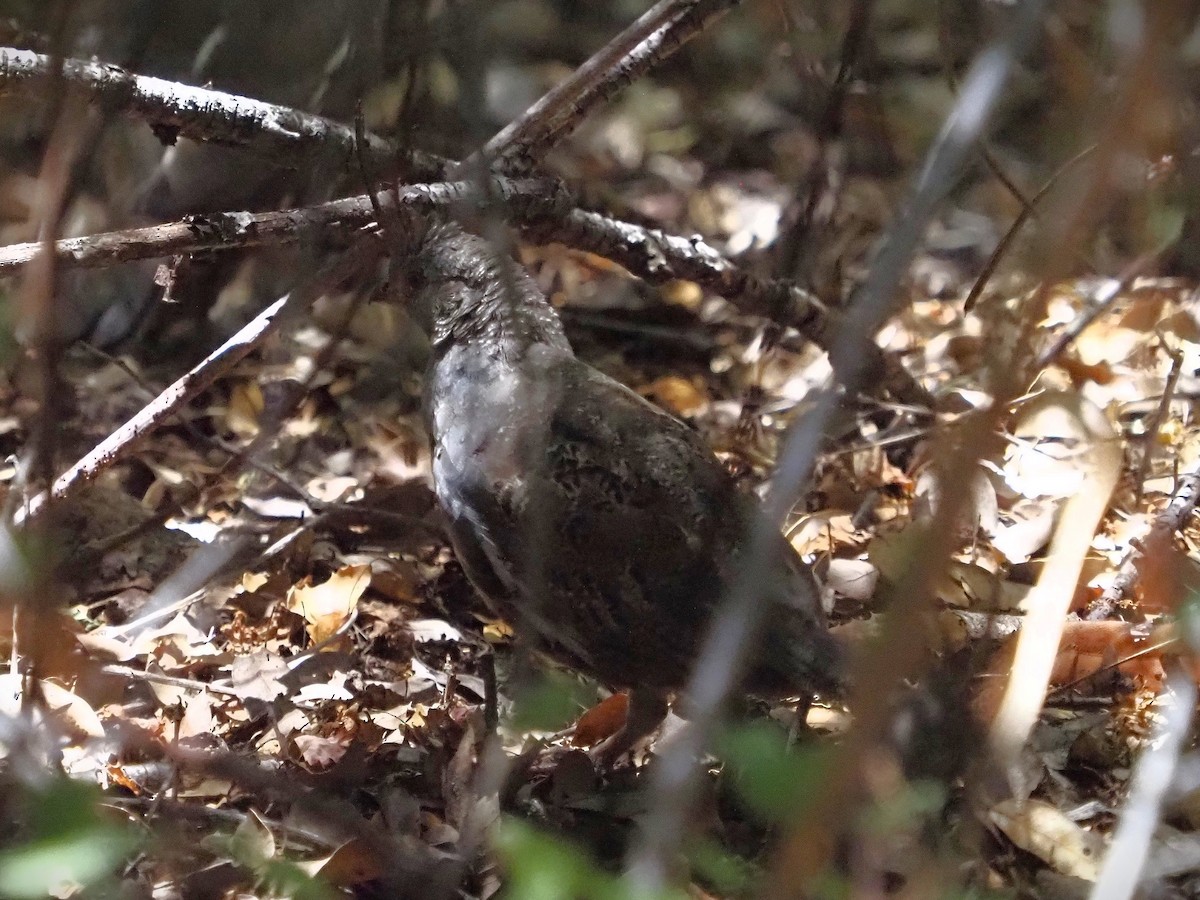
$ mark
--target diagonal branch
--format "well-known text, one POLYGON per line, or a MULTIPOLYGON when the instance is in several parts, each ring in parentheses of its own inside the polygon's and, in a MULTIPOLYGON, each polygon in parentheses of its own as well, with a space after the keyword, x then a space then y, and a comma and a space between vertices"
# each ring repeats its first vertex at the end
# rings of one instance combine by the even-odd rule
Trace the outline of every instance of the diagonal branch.
MULTIPOLYGON (((741 267, 697 236, 685 238, 571 207, 571 199, 562 183, 552 179, 510 179, 498 176, 485 188, 474 182, 449 182, 405 186, 393 194, 383 192, 374 198, 385 210, 404 208, 423 213, 466 206, 477 208, 498 201, 510 219, 534 242, 558 242, 612 259, 652 285, 674 280, 690 280, 723 297, 748 315, 763 317, 796 330, 827 351, 841 322, 813 295, 787 280, 762 278, 741 267)), ((310 207, 260 213, 232 212, 188 216, 178 222, 59 240, 54 245, 55 262, 62 267, 98 267, 188 253, 208 252, 293 243, 327 233, 345 233, 374 224, 377 217, 370 195, 357 195, 310 207)), ((922 407, 932 405, 927 393, 902 366, 894 363, 871 342, 865 349, 868 365, 888 391, 903 402, 922 407)), ((37 242, 0 247, 0 277, 28 264, 42 248, 37 242)))
MULTIPOLYGON (((281 166, 295 167, 322 155, 335 154, 351 159, 356 149, 354 128, 320 116, 242 96, 131 73, 115 65, 66 58, 60 66, 65 83, 105 109, 147 122, 164 142, 172 145, 178 136, 204 142, 242 146, 281 166)), ((0 94, 37 92, 58 68, 49 56, 26 50, 0 47, 0 94)), ((436 180, 442 177, 444 161, 433 155, 411 150, 404 159, 392 142, 367 132, 363 151, 372 165, 382 170, 396 171, 397 165, 414 180, 436 180)))
POLYGON ((49 499, 61 500, 72 495, 118 461, 127 457, 159 426, 266 340, 283 322, 304 311, 322 293, 364 267, 369 254, 379 252, 375 241, 363 240, 331 262, 305 285, 274 302, 207 357, 169 386, 55 481, 49 492, 36 495, 15 518, 16 525, 34 519, 45 507, 49 499))
POLYGON ((565 80, 548 92, 524 113, 490 139, 481 152, 473 155, 463 165, 469 165, 481 155, 488 159, 532 163, 541 160, 550 149, 569 135, 588 114, 611 97, 621 88, 643 75, 724 15, 742 0, 662 0, 580 66, 565 80))
POLYGON ((1134 546, 1121 564, 1115 578, 1102 595, 1090 604, 1084 617, 1088 620, 1107 619, 1122 601, 1130 595, 1147 565, 1163 560, 1170 551, 1176 535, 1187 523, 1195 511, 1200 497, 1200 462, 1189 471, 1180 476, 1175 491, 1167 505, 1156 516, 1149 532, 1141 543, 1134 546))

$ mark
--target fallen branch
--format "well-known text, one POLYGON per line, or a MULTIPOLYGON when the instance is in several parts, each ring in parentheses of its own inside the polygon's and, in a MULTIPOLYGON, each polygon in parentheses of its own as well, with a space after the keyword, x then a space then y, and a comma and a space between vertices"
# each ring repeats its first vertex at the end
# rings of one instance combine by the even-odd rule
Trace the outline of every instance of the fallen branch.
POLYGON ((49 492, 36 495, 15 518, 18 525, 27 522, 43 512, 48 503, 66 499, 96 478, 100 473, 136 450, 151 432, 266 340, 286 320, 305 309, 322 293, 364 267, 366 257, 379 251, 374 242, 363 241, 339 257, 305 285, 274 302, 206 358, 174 382, 55 481, 49 492))
MULTIPOLYGON (((354 128, 323 117, 242 96, 131 73, 116 65, 72 59, 61 60, 61 76, 69 87, 84 93, 90 101, 109 111, 147 122, 164 143, 173 144, 178 137, 212 143, 243 146, 276 164, 293 168, 310 162, 315 157, 336 154, 350 160, 355 152, 356 140, 354 128)), ((59 62, 46 55, 13 48, 0 48, 0 94, 32 93, 40 89, 52 73, 59 74, 59 62)), ((379 170, 394 171, 398 168, 416 180, 437 180, 443 177, 445 160, 417 151, 401 152, 391 141, 366 132, 363 153, 379 170)))
POLYGON ((771 318, 780 324, 796 328, 819 343, 818 336, 827 332, 828 311, 813 294, 787 281, 760 278, 742 268, 710 245, 701 236, 681 237, 577 208, 562 218, 518 223, 530 236, 541 242, 558 242, 611 259, 650 283, 660 284, 677 279, 693 281, 728 299, 746 312, 771 318))
MULTIPOLYGON (((787 280, 763 279, 743 269, 698 236, 685 238, 571 207, 570 198, 562 184, 552 179, 510 179, 496 176, 487 189, 474 182, 448 182, 402 187, 397 194, 380 193, 374 198, 386 211, 401 207, 423 214, 465 205, 478 209, 495 200, 503 205, 509 218, 534 241, 558 242, 612 259, 651 284, 660 284, 677 279, 690 280, 725 298, 742 311, 793 328, 825 350, 830 347, 841 323, 815 296, 787 280)), ((103 267, 120 263, 192 253, 240 249, 297 242, 326 232, 344 232, 374 224, 377 218, 371 195, 359 195, 305 208, 260 213, 232 212, 188 216, 178 222, 59 240, 54 244, 55 262, 62 267, 103 267)), ((899 364, 893 364, 874 344, 867 347, 869 367, 880 376, 874 380, 903 402, 921 406, 931 405, 930 397, 899 364)), ((30 262, 43 246, 37 242, 0 247, 0 277, 30 262)))
POLYGON ((1098 598, 1089 605, 1085 615, 1086 620, 1106 619, 1131 594, 1147 560, 1162 559, 1169 552, 1176 533, 1181 530, 1194 511, 1200 498, 1200 461, 1193 470, 1181 476, 1173 496, 1166 506, 1156 517, 1144 541, 1134 545, 1121 564, 1113 581, 1098 598))
MULTIPOLYGON (((119 263, 200 252, 228 250, 292 243, 326 232, 350 232, 376 223, 375 202, 388 211, 401 207, 423 214, 460 206, 479 207, 495 198, 518 216, 543 217, 570 209, 569 197, 560 183, 549 179, 521 179, 495 178, 487 192, 476 182, 446 182, 405 186, 392 193, 354 196, 304 208, 259 213, 231 212, 191 215, 178 222, 59 240, 54 245, 55 261, 63 267, 104 267, 119 263)), ((30 262, 43 248, 43 243, 33 242, 0 247, 0 277, 30 262)))
MULTIPOLYGON (((686 238, 576 208, 565 216, 517 223, 535 240, 560 243, 609 258, 654 285, 677 279, 690 280, 719 295, 747 314, 764 317, 797 331, 828 352, 842 327, 841 317, 828 310, 816 296, 787 279, 766 279, 749 272, 716 250, 698 235, 686 238)), ((930 396, 899 363, 884 354, 872 340, 862 341, 862 357, 855 364, 865 364, 871 375, 866 380, 868 385, 881 386, 904 403, 924 408, 934 405, 930 396)), ((844 367, 835 366, 835 374, 846 383, 844 367)))
POLYGON ((490 140, 479 154, 475 154, 462 165, 469 166, 478 161, 480 155, 488 161, 501 160, 528 164, 540 162, 549 150, 570 134, 587 115, 622 88, 644 74, 739 4, 742 0, 662 0, 602 48, 490 140))

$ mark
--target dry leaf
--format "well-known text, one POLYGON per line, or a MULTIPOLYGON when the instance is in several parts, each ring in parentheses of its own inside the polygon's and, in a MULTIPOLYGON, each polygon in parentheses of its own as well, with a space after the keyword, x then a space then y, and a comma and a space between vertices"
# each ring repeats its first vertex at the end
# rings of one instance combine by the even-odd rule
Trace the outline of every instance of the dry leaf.
POLYGON ((138 655, 128 643, 118 638, 110 637, 99 631, 76 635, 78 642, 94 656, 111 659, 124 662, 133 659, 138 655))
POLYGON ((370 567, 365 565, 343 567, 322 584, 312 585, 305 580, 288 591, 287 608, 303 617, 307 624, 307 630, 313 644, 321 644, 336 634, 354 611, 359 599, 370 583, 371 578, 370 567))
POLYGON ((845 552, 846 547, 857 547, 861 542, 861 534, 854 529, 852 514, 840 510, 829 509, 805 516, 789 529, 787 536, 795 550, 807 559, 815 555, 835 555, 839 552, 845 552))
POLYGON ((248 814, 236 828, 232 837, 232 849, 236 860, 244 864, 253 865, 273 859, 276 852, 276 844, 271 830, 255 810, 251 809, 248 814))
POLYGON ((190 661, 199 656, 212 656, 219 655, 220 651, 211 641, 208 634, 198 629, 183 613, 179 613, 161 626, 141 631, 133 642, 134 655, 169 655, 177 660, 190 661))
POLYGON ((420 619, 411 621, 406 625, 417 643, 449 641, 461 641, 465 640, 464 636, 461 631, 449 623, 439 619, 420 619))
POLYGON ((825 585, 839 595, 861 602, 866 602, 873 597, 879 577, 879 571, 872 563, 866 560, 836 558, 831 560, 824 578, 825 585))
MULTIPOLYGON (((1161 691, 1165 678, 1161 655, 1167 649, 1159 645, 1163 642, 1160 634, 1146 636, 1138 635, 1131 623, 1116 621, 1070 621, 1064 624, 1062 639, 1052 665, 1049 687, 1056 688, 1079 682, 1108 668, 1113 668, 1135 682, 1139 689, 1156 693, 1161 691)), ((1015 644, 1011 638, 993 655, 972 706, 982 721, 991 721, 1006 683, 1006 677, 1012 666, 1015 644)), ((1086 692, 1087 683, 1080 683, 1080 690, 1086 692)))
POLYGON ((1013 800, 1006 800, 999 803, 989 811, 989 819, 1019 848, 1034 855, 1058 872, 1089 881, 1096 881, 1104 848, 1103 838, 1082 828, 1054 806, 1038 800, 1027 800, 1023 803, 1013 800))
POLYGON ((265 585, 270 581, 270 574, 264 573, 244 572, 241 581, 241 588, 247 593, 253 593, 265 585))
POLYGON ((378 850, 358 838, 354 838, 339 846, 331 855, 315 860, 298 862, 297 866, 311 877, 319 875, 326 882, 336 887, 348 887, 379 878, 385 871, 379 860, 378 850))
POLYGON ((372 585, 374 593, 378 593, 396 603, 413 604, 420 600, 419 588, 422 582, 420 574, 412 564, 404 560, 386 559, 372 567, 372 585))
POLYGON ((177 737, 181 739, 201 734, 211 734, 214 730, 214 720, 212 708, 212 698, 210 694, 192 692, 192 696, 186 702, 183 716, 178 725, 177 737))
POLYGON ((225 411, 225 424, 228 430, 237 435, 244 437, 253 437, 259 432, 259 419, 265 405, 261 388, 256 381, 245 381, 234 386, 230 393, 228 405, 225 411))
POLYGON ((703 409, 708 403, 708 398, 696 384, 689 380, 677 376, 665 375, 640 388, 639 392, 645 397, 681 417, 687 417, 703 409))
POLYGON ((1046 500, 1020 501, 1012 512, 1016 519, 999 527, 990 543, 1012 564, 1025 563, 1050 540, 1059 506, 1059 502, 1046 500))
MULTIPOLYGON (((38 687, 44 702, 44 709, 75 738, 102 738, 105 734, 101 719, 87 702, 61 686, 43 679, 38 681, 38 687)), ((20 674, 2 673, 0 677, 0 714, 13 718, 20 718, 22 712, 23 678, 20 674)), ((35 716, 39 709, 35 705, 35 716)))
POLYGON ((302 760, 310 769, 317 770, 327 769, 342 759, 350 743, 350 735, 341 735, 334 737, 310 734, 298 734, 293 739, 302 760))
POLYGON ((277 655, 265 650, 259 650, 250 654, 235 658, 230 667, 230 682, 240 698, 252 698, 268 702, 285 693, 287 689, 278 679, 287 674, 288 670, 285 661, 277 655))

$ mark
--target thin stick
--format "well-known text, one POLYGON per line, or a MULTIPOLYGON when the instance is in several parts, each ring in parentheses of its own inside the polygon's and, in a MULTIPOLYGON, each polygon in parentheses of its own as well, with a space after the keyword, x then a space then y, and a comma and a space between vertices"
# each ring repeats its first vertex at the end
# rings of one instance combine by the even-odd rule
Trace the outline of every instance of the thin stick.
POLYGON ((1119 567, 1117 576, 1101 596, 1090 604, 1085 615, 1086 620, 1096 620, 1108 618, 1120 602, 1130 594, 1147 560, 1160 558, 1168 552, 1176 534, 1185 524, 1194 511, 1200 496, 1200 460, 1191 471, 1182 476, 1171 499, 1166 506, 1156 517, 1143 544, 1134 546, 1119 567))
POLYGON ((778 271, 793 278, 799 277, 801 264, 811 252, 808 239, 816 229, 826 226, 836 209, 840 185, 840 164, 835 160, 834 144, 842 139, 844 131, 845 108, 850 84, 865 46, 874 7, 874 0, 854 0, 849 6, 848 23, 842 42, 837 72, 830 86, 816 132, 818 150, 815 162, 800 184, 796 199, 801 210, 794 223, 780 239, 778 256, 782 263, 778 271))
POLYGON ((1134 508, 1140 508, 1158 434, 1167 418, 1182 370, 1184 355, 1182 349, 1176 349, 1171 354, 1172 364, 1168 374, 1158 406, 1149 423, 1145 437, 1145 443, 1135 479, 1135 489, 1134 508))
MULTIPOLYGON (((569 210, 569 198, 562 184, 552 179, 510 179, 496 176, 485 192, 473 180, 404 186, 396 195, 381 193, 375 199, 386 212, 401 207, 423 212, 465 204, 484 206, 491 193, 530 240, 561 243, 613 259, 652 285, 679 279, 690 280, 725 297, 742 311, 793 328, 826 350, 839 330, 839 320, 812 294, 785 279, 763 279, 742 268, 698 236, 685 238, 584 210, 569 210)), ((60 240, 55 245, 55 258, 63 267, 103 267, 131 261, 206 251, 217 251, 295 242, 318 233, 365 227, 376 220, 371 196, 359 195, 305 208, 261 213, 232 212, 190 216, 175 223, 60 240)), ((865 349, 871 369, 880 376, 873 381, 907 404, 927 409, 932 404, 928 394, 904 369, 871 345, 865 349)), ((41 247, 37 243, 0 247, 0 276, 29 262, 41 247)))
POLYGON ((1073 156, 1056 169, 1037 192, 1027 200, 1023 196, 1008 179, 984 146, 985 159, 993 161, 988 164, 997 178, 1010 189, 1024 205, 996 246, 974 283, 964 302, 964 312, 970 312, 973 308, 1010 247, 1025 225, 1034 215, 1037 209, 1053 188, 1069 171, 1092 155, 1099 145, 1092 144, 1073 156))
MULTIPOLYGON (((560 218, 517 223, 534 240, 559 242, 612 259, 652 284, 662 284, 679 278, 692 281, 726 298, 742 312, 766 317, 786 327, 793 327, 824 350, 831 350, 842 329, 841 318, 827 309, 814 295, 786 279, 763 279, 745 270, 697 236, 685 238, 578 209, 560 218)), ((852 364, 865 363, 872 375, 865 382, 875 389, 882 387, 904 402, 923 409, 933 406, 930 396, 901 365, 883 354, 873 341, 865 341, 852 364)), ((844 357, 831 356, 836 375, 845 383, 844 357)))
MULTIPOLYGON (((1048 346, 1039 355, 1035 363, 1036 371, 1040 371, 1054 363, 1063 352, 1093 323, 1103 314, 1108 311, 1119 298, 1125 295, 1134 280, 1159 253, 1155 252, 1136 258, 1121 272, 1117 278, 1108 280, 1098 289, 1091 305, 1078 317, 1048 346)), ((1048 285, 1043 285, 1043 291, 1047 289, 1048 285)))
POLYGON ((530 162, 542 159, 548 150, 568 136, 587 115, 622 88, 674 53, 680 47, 739 4, 741 0, 662 0, 575 70, 571 76, 547 93, 524 113, 489 140, 481 152, 472 156, 461 165, 469 167, 481 155, 486 159, 523 159, 530 162))
MULTIPOLYGON (((354 250, 344 254, 308 285, 274 302, 211 354, 168 387, 55 481, 49 493, 56 500, 64 499, 95 479, 98 474, 132 453, 152 431, 266 340, 278 327, 280 321, 305 308, 329 285, 340 281, 361 266, 368 246, 364 241, 354 250)), ((17 520, 18 524, 35 518, 47 503, 48 495, 44 492, 32 499, 17 520)))
MULTIPOLYGON (((836 333, 836 326, 812 295, 788 282, 763 280, 751 274, 698 238, 682 238, 589 212, 560 210, 558 192, 540 207, 518 187, 498 179, 493 192, 540 240, 559 241, 593 252, 609 254, 636 275, 654 283, 685 277, 723 295, 740 308, 795 328, 825 348, 823 335, 836 333)), ((302 161, 327 144, 350 157, 355 147, 354 129, 320 117, 234 95, 135 75, 114 66, 67 59, 64 74, 94 101, 177 135, 203 141, 240 145, 291 162, 302 161)), ((91 267, 162 256, 290 242, 316 230, 333 232, 361 226, 372 219, 370 196, 361 195, 302 210, 262 213, 231 212, 189 217, 176 223, 60 241, 54 247, 58 265, 91 267)), ((731 0, 677 1, 656 6, 654 20, 670 22, 636 45, 640 52, 654 49, 639 65, 658 63, 681 45, 681 37, 709 24, 735 3, 731 0)), ((522 128, 502 132, 489 142, 490 151, 506 156, 540 122, 537 142, 521 145, 526 158, 545 153, 574 126, 567 120, 549 128, 550 119, 528 119, 522 128)), ((27 51, 0 49, 0 89, 26 90, 49 63, 46 57, 27 51)), ((872 353, 874 370, 886 373, 885 386, 908 404, 929 407, 929 397, 901 367, 872 353)), ((642 70, 611 66, 600 69, 573 87, 597 104, 642 70)), ((400 206, 412 201, 417 209, 439 208, 471 184, 465 181, 456 187, 413 186, 401 192, 400 206)), ((363 158, 385 171, 398 150, 374 135, 363 134, 363 158)), ((15 245, 0 249, 0 275, 29 262, 35 245, 15 245)), ((412 162, 413 176, 438 177, 451 161, 427 156, 412 162)), ((637 25, 608 47, 608 51, 632 37, 637 25)), ((542 109, 559 108, 547 98, 542 109)))
POLYGON ((103 664, 100 669, 105 674, 153 683, 199 693, 207 692, 232 696, 240 696, 239 692, 227 684, 202 682, 154 672, 118 664, 103 664))

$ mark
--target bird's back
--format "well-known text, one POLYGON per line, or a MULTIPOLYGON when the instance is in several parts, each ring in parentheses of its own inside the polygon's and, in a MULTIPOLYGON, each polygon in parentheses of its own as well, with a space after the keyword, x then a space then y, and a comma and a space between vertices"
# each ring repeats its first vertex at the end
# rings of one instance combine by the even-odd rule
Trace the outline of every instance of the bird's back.
MULTIPOLYGON (((754 499, 742 494, 701 438, 686 425, 574 357, 548 304, 526 273, 496 258, 477 237, 436 231, 424 250, 435 296, 435 351, 427 385, 427 411, 433 440, 435 489, 450 521, 455 550, 471 581, 513 624, 534 630, 548 650, 613 685, 673 689, 684 685, 715 608, 733 588, 746 541, 761 513, 754 499)), ((780 535, 755 577, 773 608, 748 684, 773 693, 801 692, 833 686, 840 656, 824 625, 809 572, 780 535)))

